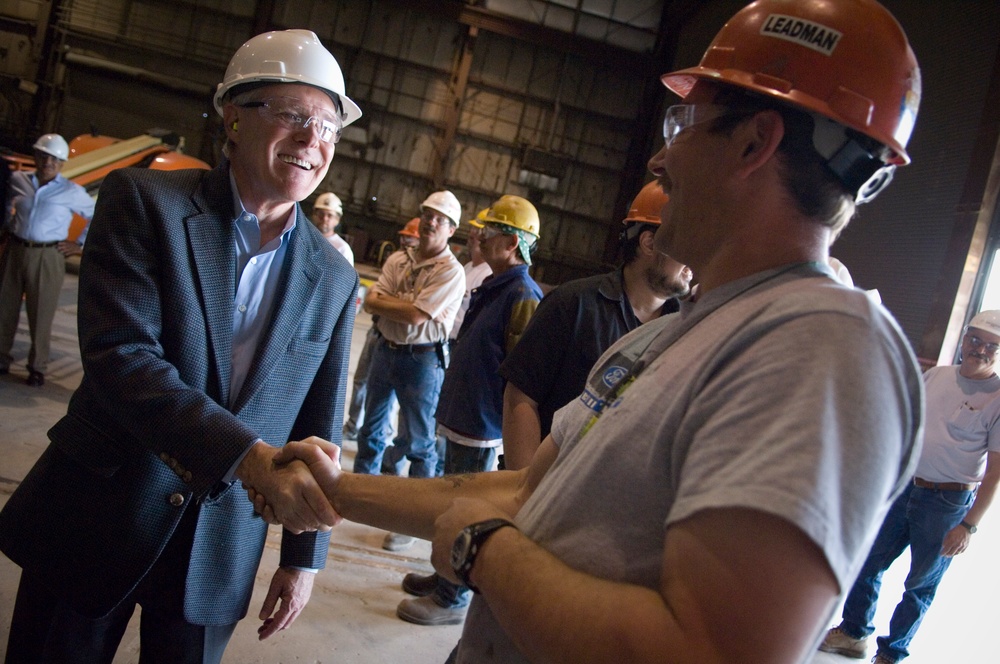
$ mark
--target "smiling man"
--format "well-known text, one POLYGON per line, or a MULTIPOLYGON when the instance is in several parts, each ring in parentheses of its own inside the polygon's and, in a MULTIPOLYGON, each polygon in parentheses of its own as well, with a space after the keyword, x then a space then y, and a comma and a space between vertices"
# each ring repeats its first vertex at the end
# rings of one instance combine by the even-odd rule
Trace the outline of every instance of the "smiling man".
MULTIPOLYGON (((644 323, 609 348, 594 365, 581 395, 556 413, 551 430, 525 469, 417 481, 341 473, 335 459, 338 447, 317 441, 290 443, 278 459, 304 458, 343 518, 433 539, 432 560, 438 573, 475 591, 453 662, 659 662, 711 664, 794 664, 809 661, 839 601, 856 576, 891 503, 909 483, 921 448, 922 380, 909 343, 888 312, 861 292, 838 283, 826 262, 831 236, 848 222, 857 203, 875 196, 896 164, 903 164, 920 94, 920 71, 900 24, 875 0, 757 0, 726 22, 697 66, 663 75, 663 83, 683 99, 667 111, 663 146, 649 167, 669 197, 653 246, 691 268, 700 283, 697 301, 683 301, 679 312, 644 323), (821 53, 811 37, 774 28, 778 21, 840 36, 821 53)), ((267 497, 255 504, 270 519, 267 497)))
POLYGON ((280 564, 260 612, 262 639, 290 625, 309 599, 315 570, 325 563, 328 533, 294 534, 335 519, 304 466, 272 470, 271 458, 285 441, 320 432, 339 441, 358 276, 306 218, 298 205, 325 177, 342 127, 361 115, 346 94, 340 66, 311 31, 291 30, 254 36, 233 57, 213 101, 224 122, 227 160, 215 169, 162 172, 127 168, 112 172, 103 183, 80 273, 79 333, 84 375, 66 414, 49 432, 51 443, 0 514, 0 547, 23 569, 10 632, 7 661, 111 662, 136 603, 142 606, 141 659, 152 662, 219 662, 236 622, 246 615, 267 529, 239 488, 243 479, 303 502, 286 502, 280 564))

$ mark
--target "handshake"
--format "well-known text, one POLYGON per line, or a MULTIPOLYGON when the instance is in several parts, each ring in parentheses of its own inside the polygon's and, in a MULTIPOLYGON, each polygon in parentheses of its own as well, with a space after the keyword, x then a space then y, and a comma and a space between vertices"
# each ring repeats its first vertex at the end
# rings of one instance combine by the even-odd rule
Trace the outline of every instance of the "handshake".
POLYGON ((308 531, 329 530, 342 520, 333 503, 342 474, 339 447, 318 437, 311 437, 302 441, 289 442, 283 448, 274 448, 262 442, 257 442, 237 469, 236 476, 241 479, 254 508, 268 523, 277 524, 296 534, 308 531))

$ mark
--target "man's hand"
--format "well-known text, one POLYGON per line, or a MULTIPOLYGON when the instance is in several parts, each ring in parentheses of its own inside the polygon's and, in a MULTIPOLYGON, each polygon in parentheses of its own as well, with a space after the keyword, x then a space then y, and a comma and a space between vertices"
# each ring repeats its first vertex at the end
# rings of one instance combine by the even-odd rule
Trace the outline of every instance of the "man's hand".
POLYGON ((453 545, 461 530, 474 523, 494 518, 512 519, 513 515, 504 512, 488 501, 471 498, 455 498, 448 509, 435 520, 435 532, 433 537, 431 562, 438 573, 453 583, 462 583, 455 574, 451 564, 451 554, 453 545))
POLYGON ((57 248, 65 257, 76 256, 82 254, 82 245, 76 242, 70 241, 63 241, 58 243, 57 248))
POLYGON ((941 556, 952 557, 961 554, 966 550, 971 542, 972 536, 968 529, 961 525, 957 525, 944 536, 941 552, 941 556))
POLYGON ((306 464, 287 455, 279 459, 279 450, 258 441, 236 469, 236 476, 243 482, 258 512, 264 513, 257 505, 265 504, 271 513, 267 521, 274 523, 280 523, 289 531, 297 534, 305 531, 328 530, 341 520, 317 483, 306 464))
POLYGON ((273 577, 259 615, 263 623, 258 629, 259 640, 264 640, 278 631, 289 628, 310 599, 315 573, 279 566, 273 577), (273 613, 279 598, 281 603, 277 613, 273 613))

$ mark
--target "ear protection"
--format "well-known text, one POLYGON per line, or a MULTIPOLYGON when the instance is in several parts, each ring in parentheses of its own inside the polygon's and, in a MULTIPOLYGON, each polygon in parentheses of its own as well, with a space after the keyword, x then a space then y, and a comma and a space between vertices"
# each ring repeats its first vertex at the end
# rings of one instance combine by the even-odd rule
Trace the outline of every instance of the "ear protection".
POLYGON ((234 131, 238 131, 238 121, 232 124, 232 130, 234 131))

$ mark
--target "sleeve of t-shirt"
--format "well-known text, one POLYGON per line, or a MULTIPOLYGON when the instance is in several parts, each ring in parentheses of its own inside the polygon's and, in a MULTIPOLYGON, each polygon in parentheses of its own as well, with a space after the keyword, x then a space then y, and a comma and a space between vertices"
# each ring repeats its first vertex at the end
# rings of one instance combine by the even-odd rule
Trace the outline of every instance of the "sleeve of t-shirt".
MULTIPOLYGON (((911 386, 899 369, 907 363, 898 346, 888 343, 865 319, 837 313, 817 313, 783 323, 741 349, 704 381, 684 417, 691 439, 677 493, 666 526, 706 509, 743 508, 763 511, 785 519, 803 531, 824 552, 839 581, 849 583, 860 550, 869 547, 874 531, 867 525, 881 521, 888 500, 899 487, 906 467, 919 454, 918 445, 905 447, 918 427, 920 384, 916 376, 911 386)), ((712 353, 728 352, 714 347, 712 353)))

